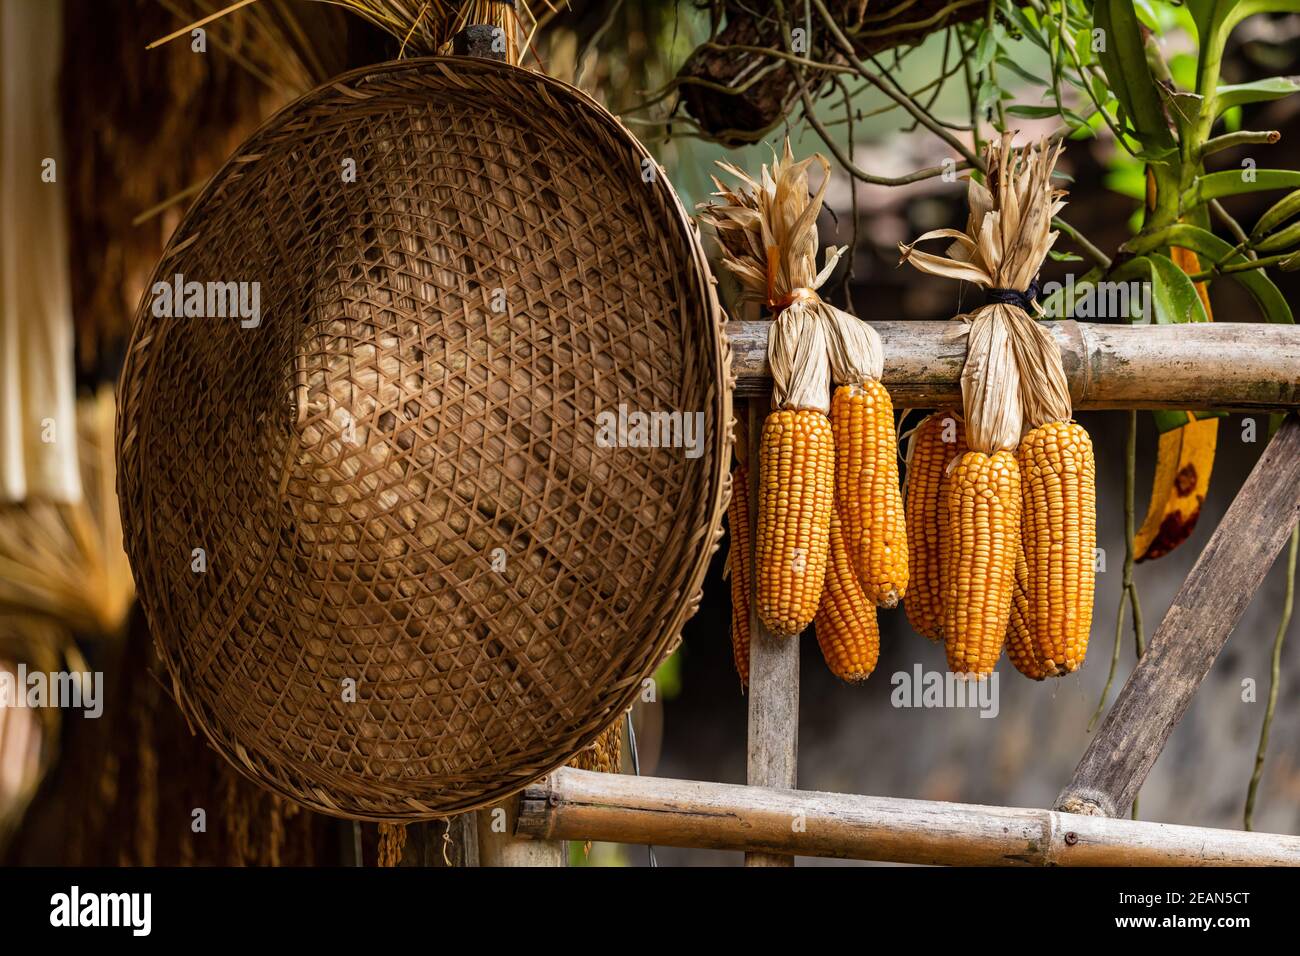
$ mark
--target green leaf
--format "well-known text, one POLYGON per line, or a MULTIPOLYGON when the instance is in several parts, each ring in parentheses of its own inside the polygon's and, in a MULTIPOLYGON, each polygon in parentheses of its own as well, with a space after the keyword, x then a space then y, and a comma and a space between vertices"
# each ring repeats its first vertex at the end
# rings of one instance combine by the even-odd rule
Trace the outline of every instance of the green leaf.
POLYGON ((1138 21, 1134 14, 1132 0, 1096 0, 1093 14, 1095 27, 1104 31, 1105 49, 1099 57, 1112 89, 1139 138, 1145 151, 1159 152, 1176 147, 1163 112, 1157 86, 1150 73, 1138 21))
POLYGON ((1009 3, 1002 6, 1001 10, 1023 35, 1033 43, 1048 52, 1048 46, 1039 27, 1030 21, 1021 7, 1014 3, 1009 3))
MULTIPOLYGON (((1248 261, 1242 253, 1235 253, 1231 244, 1200 227, 1183 223, 1169 227, 1167 244, 1195 251, 1202 259, 1203 265, 1217 263, 1220 267, 1248 261)), ((1224 275, 1240 284, 1250 295, 1268 322, 1290 323, 1294 321, 1289 304, 1272 280, 1259 268, 1224 275)))
POLYGON ((1224 23, 1241 0, 1185 0, 1186 6, 1191 13, 1197 28, 1200 41, 1204 43, 1212 29, 1218 24, 1224 23))
POLYGON ((1152 300, 1157 324, 1168 324, 1209 321, 1202 301, 1196 290, 1195 285, 1184 271, 1168 257, 1158 252, 1147 256, 1151 266, 1152 300))
POLYGON ((1167 162, 1178 153, 1178 145, 1171 145, 1167 147, 1145 148, 1134 151, 1134 156, 1149 163, 1162 164, 1167 162))
POLYGON ((1060 262, 1079 262, 1084 261, 1082 257, 1072 253, 1053 250, 1049 250, 1048 254, 1052 260, 1060 262))
POLYGON ((1000 52, 996 58, 998 64, 1036 87, 1040 87, 1046 91, 1051 89, 1050 82, 1028 71, 1015 59, 1000 52))
POLYGON ((1167 115, 1171 118, 1179 132, 1180 139, 1184 142, 1190 141, 1202 112, 1203 98, 1199 94, 1173 90, 1160 86, 1160 92, 1167 109, 1167 115))
POLYGON ((1093 38, 1093 27, 1089 25, 1076 30, 1074 35, 1075 47, 1080 63, 1085 66, 1097 62, 1097 58, 1092 48, 1093 38))
POLYGON ((1187 412, 1170 410, 1155 410, 1151 413, 1159 433, 1163 433, 1176 430, 1190 423, 1191 419, 1187 412))
POLYGON ((1100 76, 1092 75, 1091 82, 1092 94, 1096 102, 1104 106, 1112 97, 1112 94, 1104 79, 1100 76))
POLYGON ((1300 222, 1295 222, 1255 243, 1255 249, 1259 252, 1269 254, 1276 254, 1293 248, 1300 243, 1300 222))
POLYGON ((1184 209, 1222 197, 1280 189, 1294 189, 1300 186, 1300 171, 1269 169, 1259 169, 1252 166, 1234 170, 1227 170, 1199 176, 1191 188, 1182 196, 1182 204, 1184 209))
POLYGON ((1300 77, 1284 77, 1280 76, 1241 84, 1223 85, 1218 88, 1215 100, 1215 108, 1216 116, 1221 115, 1227 110, 1241 105, 1276 100, 1300 91, 1300 77))
POLYGON ((1001 91, 998 86, 986 78, 980 85, 977 94, 977 108, 981 113, 989 109, 998 99, 1001 91))
POLYGON ((1117 165, 1106 174, 1104 182, 1106 187, 1112 191, 1140 201, 1145 201, 1146 189, 1146 177, 1144 168, 1138 163, 1129 162, 1117 165))
POLYGON ((1039 106, 1019 104, 1007 107, 1006 112, 1010 115, 1021 117, 1039 119, 1059 116, 1059 112, 1055 106, 1039 106))
POLYGON ((1179 53, 1169 57, 1168 64, 1171 75, 1176 85, 1181 89, 1190 90, 1195 87, 1196 67, 1196 57, 1188 53, 1179 53))
POLYGON ((998 49, 997 27, 993 29, 985 29, 980 33, 977 43, 974 57, 972 63, 972 68, 975 73, 983 72, 993 60, 998 49))
POLYGON ((1258 237, 1268 233, 1300 212, 1300 189, 1290 193, 1277 202, 1262 214, 1251 233, 1251 237, 1258 237))

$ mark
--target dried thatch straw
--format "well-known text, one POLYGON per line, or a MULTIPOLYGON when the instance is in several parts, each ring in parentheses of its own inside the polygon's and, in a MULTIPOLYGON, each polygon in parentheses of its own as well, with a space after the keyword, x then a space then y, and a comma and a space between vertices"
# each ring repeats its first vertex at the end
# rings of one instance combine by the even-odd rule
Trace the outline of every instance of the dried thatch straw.
MULTIPOLYGON (((454 36, 470 24, 502 28, 507 62, 517 64, 536 23, 523 0, 517 4, 495 0, 315 0, 352 12, 401 41, 398 56, 450 54, 454 36)), ((259 0, 237 0, 220 7, 220 0, 196 0, 200 15, 188 24, 148 44, 149 50, 188 34, 194 29, 221 22, 230 14, 243 11, 250 19, 247 37, 252 41, 251 55, 242 57, 241 63, 272 83, 291 84, 309 72, 319 73, 320 60, 316 58, 306 34, 287 11, 267 11, 259 0)), ((177 0, 158 0, 174 12, 178 10, 177 0)), ((227 48, 239 52, 240 45, 225 37, 227 48)), ((316 75, 316 83, 327 77, 316 75)), ((299 93, 311 87, 302 86, 299 93)))
POLYGON ((829 410, 831 376, 843 383, 879 379, 883 369, 883 353, 878 334, 866 324, 823 301, 815 292, 831 275, 846 247, 827 247, 820 271, 815 265, 819 244, 816 222, 829 180, 829 162, 819 153, 795 163, 787 139, 782 158, 774 156, 770 170, 765 164, 757 181, 734 165, 719 161, 718 166, 741 182, 738 188, 728 188, 714 176, 715 201, 700 205, 699 219, 714 227, 723 255, 722 264, 736 276, 741 286, 740 302, 760 302, 777 314, 767 345, 774 384, 773 403, 776 407, 829 410), (815 162, 824 174, 816 194, 809 193, 808 169, 815 162))
MULTIPOLYGON (((1052 187, 1051 176, 1062 147, 1044 143, 1019 149, 1012 146, 1013 133, 1004 133, 1000 142, 990 143, 986 154, 988 187, 971 177, 968 188, 969 214, 965 232, 952 229, 931 230, 909 244, 900 244, 901 262, 909 262, 923 272, 972 282, 1006 298, 1031 290, 1043 261, 1059 234, 1051 229, 1051 220, 1064 205, 1064 191, 1052 187), (953 239, 944 257, 915 250, 918 243, 935 238, 953 239)), ((955 317, 967 323, 968 351, 961 381, 969 447, 988 453, 1017 447, 1025 421, 1033 425, 1070 418, 1070 399, 1058 348, 1049 333, 1014 302, 994 301, 970 313, 955 317)))
POLYGON ((78 436, 84 495, 80 502, 68 504, 37 500, 0 509, 0 617, 34 616, 54 621, 70 629, 89 634, 112 635, 120 631, 134 594, 131 572, 121 544, 122 533, 115 489, 114 438, 115 405, 111 388, 105 387, 93 398, 81 401, 78 411, 78 436))
POLYGON ((346 15, 326 6, 307 10, 296 0, 255 0, 248 4, 232 4, 224 0, 155 0, 158 4, 188 25, 150 44, 152 48, 178 36, 187 36, 200 23, 204 24, 211 44, 284 99, 301 95, 346 68, 346 35, 339 29, 346 15))

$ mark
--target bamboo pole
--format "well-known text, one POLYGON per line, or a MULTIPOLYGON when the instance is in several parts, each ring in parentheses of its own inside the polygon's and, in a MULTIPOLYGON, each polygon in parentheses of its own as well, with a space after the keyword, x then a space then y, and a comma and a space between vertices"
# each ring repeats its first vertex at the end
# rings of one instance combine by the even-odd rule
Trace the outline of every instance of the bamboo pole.
POLYGON ((588 840, 941 865, 1167 866, 1300 866, 1300 837, 1214 829, 1079 815, 1046 810, 994 807, 804 791, 787 791, 735 785, 594 773, 563 768, 525 789, 521 799, 518 833, 538 838, 588 840))
MULTIPOLYGON (((759 618, 756 594, 750 593, 750 660, 747 744, 747 781, 752 786, 794 789, 797 784, 798 718, 799 702, 799 638, 780 638, 772 634, 759 618)), ((755 528, 758 510, 759 453, 764 416, 758 399, 747 402, 749 459, 751 543, 757 540, 755 528)), ((746 855, 746 865, 753 867, 790 867, 794 865, 793 857, 754 852, 746 855)), ((756 588, 757 576, 751 572, 750 580, 756 588)), ((744 557, 752 563, 755 558, 752 553, 744 557)))
MULTIPOLYGON (((1146 326, 1091 324, 1065 320, 1046 323, 1059 343, 1075 409, 1139 408, 1257 410, 1300 408, 1300 325, 1228 323, 1146 326)), ((897 407, 937 407, 961 404, 959 381, 966 354, 961 322, 887 321, 871 323, 883 338, 885 359, 884 380, 897 407)), ((727 327, 738 397, 759 396, 771 390, 766 350, 769 321, 730 322, 727 327)))
POLYGON ((567 867, 567 844, 562 840, 536 840, 517 837, 515 827, 519 810, 519 801, 516 796, 494 806, 476 812, 477 824, 476 840, 478 865, 484 867, 567 867))

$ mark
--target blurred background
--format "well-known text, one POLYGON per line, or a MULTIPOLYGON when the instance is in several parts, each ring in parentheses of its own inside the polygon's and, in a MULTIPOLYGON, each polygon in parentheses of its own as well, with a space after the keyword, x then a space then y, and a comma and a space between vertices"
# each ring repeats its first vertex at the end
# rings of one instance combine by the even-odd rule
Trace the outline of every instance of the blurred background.
MULTIPOLYGON (((113 496, 112 393, 143 285, 188 203, 240 141, 280 106, 345 69, 396 57, 400 44, 340 6, 306 0, 260 0, 210 23, 206 53, 193 52, 188 36, 148 51, 145 45, 228 5, 218 0, 0 0, 0 444, 4 467, 0 514, 0 667, 105 671, 110 699, 127 702, 94 721, 71 712, 0 709, 0 860, 9 863, 334 863, 373 858, 381 835, 299 811, 237 778, 186 728, 159 680, 147 627, 134 607, 113 496), (22 409, 65 409, 52 418, 75 422, 75 441, 40 442, 22 409), (194 806, 219 806, 208 839, 197 841, 184 821, 194 806)), ((897 244, 932 228, 965 226, 965 183, 941 177, 885 186, 846 173, 846 159, 870 177, 897 178, 952 157, 952 148, 871 84, 799 80, 788 62, 755 60, 734 48, 777 43, 767 16, 740 2, 535 2, 527 65, 579 86, 622 118, 659 158, 687 208, 708 198, 716 159, 754 171, 788 135, 796 156, 834 149, 821 242, 852 247, 824 294, 864 319, 945 319, 979 302, 976 291, 896 267, 897 244)), ((1050 806, 1084 749, 1108 679, 1124 559, 1125 413, 1082 414, 1097 451, 1099 545, 1105 552, 1087 666, 1067 679, 1033 684, 1002 661, 998 717, 957 709, 898 709, 890 705, 890 675, 917 665, 943 671, 943 649, 913 634, 901 610, 881 613, 882 657, 871 681, 846 687, 827 672, 811 634, 803 635, 800 788, 1014 806, 1050 806)), ((1037 4, 1000 3, 990 24, 969 16, 890 34, 889 10, 871 15, 864 0, 829 2, 838 19, 858 26, 865 57, 964 143, 999 121, 1031 138, 1059 128, 1061 112, 1043 108, 1055 55, 1032 41, 1017 11, 1037 4)), ((1145 820, 1241 828, 1287 587, 1285 555, 1266 580, 1145 784, 1137 813, 1145 820), (1254 700, 1242 701, 1245 680, 1256 682, 1254 700)), ((679 651, 660 669, 656 702, 635 709, 641 773, 742 784, 745 778, 746 701, 732 665, 723 543, 679 651)), ((1065 216, 1095 246, 1111 255, 1139 225, 1145 188, 1143 162, 1119 147, 1103 122, 1072 134, 1060 166, 1071 192, 1065 216)), ((1199 520, 1182 545, 1135 568, 1147 639, 1264 446, 1269 422, 1220 418, 1213 471, 1199 520)), ((1300 833, 1300 653, 1283 647, 1278 700, 1252 819, 1256 830, 1300 833)), ((1224 57, 1225 83, 1300 72, 1300 15, 1255 17, 1236 31, 1224 57)), ((1278 130, 1277 145, 1244 145, 1214 155, 1213 168, 1300 168, 1300 96, 1245 105, 1225 119, 1229 128, 1278 130)), ((1180 85, 1195 71, 1195 37, 1168 4, 1138 4, 1180 85)), ((1147 511, 1159 433, 1151 414, 1137 414, 1136 521, 1147 511)), ((1234 283, 1214 282, 1211 296, 1215 321, 1259 321, 1253 302, 1234 283)), ((573 864, 645 865, 645 849, 602 845, 571 848, 573 864)), ((658 848, 660 864, 737 864, 740 855, 658 848)), ((1107 705, 1134 666, 1136 642, 1126 621, 1107 705)), ((1231 200, 1232 216, 1251 223, 1278 197, 1245 195, 1231 200)), ((1083 273, 1063 236, 1043 280, 1083 273)), ((1300 274, 1272 276, 1294 303, 1300 274)), ((721 274, 724 301, 735 291, 721 274)))

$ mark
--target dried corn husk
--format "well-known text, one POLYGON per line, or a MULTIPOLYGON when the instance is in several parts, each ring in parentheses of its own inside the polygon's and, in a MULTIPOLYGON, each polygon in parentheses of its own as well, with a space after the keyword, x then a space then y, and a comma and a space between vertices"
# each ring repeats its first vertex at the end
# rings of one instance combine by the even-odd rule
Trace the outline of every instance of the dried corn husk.
POLYGON ((846 383, 881 378, 884 354, 878 334, 865 323, 823 301, 815 292, 831 275, 846 247, 827 247, 820 270, 816 264, 819 240, 816 222, 829 181, 829 162, 820 154, 795 162, 787 139, 782 157, 774 157, 770 170, 765 164, 757 180, 732 164, 719 162, 718 166, 741 182, 733 190, 714 177, 714 201, 700 205, 699 219, 713 226, 722 250, 722 263, 741 284, 740 302, 760 302, 776 314, 767 347, 774 386, 773 403, 776 408, 808 408, 828 412, 831 378, 846 383), (822 182, 815 194, 809 192, 808 169, 815 162, 823 171, 822 182))
MULTIPOLYGON (((931 230, 910 244, 900 244, 901 260, 927 273, 971 282, 984 288, 1027 290, 1059 234, 1051 229, 1051 220, 1064 205, 1064 191, 1052 187, 1051 174, 1063 147, 1044 143, 1019 149, 1012 146, 1012 133, 1004 133, 999 142, 990 143, 986 153, 988 187, 971 178, 968 187, 969 214, 965 232, 949 229, 931 230), (916 250, 917 243, 938 238, 953 239, 944 257, 916 250)), ((967 324, 968 351, 961 381, 969 447, 987 453, 1016 448, 1024 424, 1070 418, 1069 394, 1057 346, 1048 332, 1015 304, 992 303, 958 318, 967 324)))

